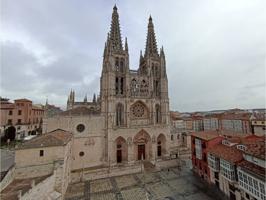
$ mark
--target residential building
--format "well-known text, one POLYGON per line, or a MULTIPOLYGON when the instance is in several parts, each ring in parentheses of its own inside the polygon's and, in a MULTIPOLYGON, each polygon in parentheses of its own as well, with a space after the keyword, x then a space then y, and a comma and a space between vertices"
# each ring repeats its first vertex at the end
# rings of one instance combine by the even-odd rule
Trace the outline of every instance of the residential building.
POLYGON ((244 160, 238 165, 237 169, 239 188, 240 188, 242 193, 242 197, 245 199, 254 200, 264 200, 266 199, 266 195, 265 190, 266 186, 265 181, 266 181, 265 176, 266 172, 265 167, 265 138, 264 136, 264 140, 251 144, 247 144, 243 145, 244 149, 244 153, 243 154, 244 160))
POLYGON ((42 123, 44 115, 44 109, 35 105, 33 105, 31 100, 25 99, 18 99, 14 100, 14 103, 9 102, 8 99, 2 100, 4 99, 1 99, 0 110, 1 114, 0 123, 2 135, 3 135, 5 129, 9 127, 14 127, 16 131, 16 137, 17 139, 21 139, 28 135, 32 135, 43 132, 42 131, 42 123))
MULTIPOLYGON (((259 184, 263 181, 265 182, 265 138, 252 135, 246 136, 236 136, 235 137, 233 133, 230 137, 227 136, 223 139, 221 144, 218 144, 210 148, 208 152, 208 166, 210 170, 210 181, 214 184, 222 191, 232 200, 237 199, 237 200, 244 199, 265 199, 265 190, 259 188, 259 184), (252 174, 248 176, 254 176, 254 177, 251 181, 251 178, 247 178, 248 174, 247 173, 252 174), (264 195, 264 198, 261 198, 261 195, 264 195), (255 153, 256 157, 253 157, 255 153)), ((261 185, 261 186, 265 187, 265 184, 261 185)))
POLYGON ((213 130, 218 130, 219 128, 219 118, 215 116, 209 115, 210 116, 205 116, 203 120, 204 131, 213 130))
POLYGON ((204 130, 203 119, 202 117, 194 117, 192 118, 193 120, 193 131, 200 132, 198 131, 203 131, 204 130))
POLYGON ((212 183, 213 183, 231 199, 240 199, 241 194, 238 192, 236 192, 237 176, 236 170, 237 168, 237 164, 243 159, 242 152, 242 151, 238 149, 234 142, 229 141, 231 140, 224 139, 221 144, 218 144, 209 149, 208 156, 208 164, 210 171, 210 179, 212 183))
POLYGON ((259 136, 262 136, 266 135, 266 120, 265 113, 254 113, 251 118, 252 133, 259 136))
POLYGON ((251 132, 250 114, 248 113, 224 113, 221 117, 221 130, 229 131, 239 133, 246 134, 250 134, 251 132))
POLYGON ((205 180, 209 182, 210 182, 210 171, 208 167, 207 155, 209 148, 210 148, 222 142, 223 136, 219 135, 216 131, 210 131, 208 132, 200 132, 192 133, 191 138, 191 145, 192 161, 193 171, 203 178, 205 180))

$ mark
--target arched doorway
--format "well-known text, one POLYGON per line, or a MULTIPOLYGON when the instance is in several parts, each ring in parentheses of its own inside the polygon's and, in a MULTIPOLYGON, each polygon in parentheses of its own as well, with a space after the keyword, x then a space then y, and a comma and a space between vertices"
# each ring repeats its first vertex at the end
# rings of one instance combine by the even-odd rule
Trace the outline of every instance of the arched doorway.
POLYGON ((126 162, 128 159, 128 150, 126 141, 123 137, 119 136, 115 141, 116 147, 116 159, 117 163, 119 163, 126 162))
POLYGON ((165 148, 166 148, 165 144, 166 142, 166 137, 162 134, 160 134, 157 138, 157 157, 161 157, 165 154, 166 150, 165 148))
POLYGON ((145 130, 141 130, 139 133, 138 132, 134 138, 134 149, 136 160, 140 160, 145 159, 143 160, 150 159, 152 154, 151 149, 151 139, 149 135, 145 130))

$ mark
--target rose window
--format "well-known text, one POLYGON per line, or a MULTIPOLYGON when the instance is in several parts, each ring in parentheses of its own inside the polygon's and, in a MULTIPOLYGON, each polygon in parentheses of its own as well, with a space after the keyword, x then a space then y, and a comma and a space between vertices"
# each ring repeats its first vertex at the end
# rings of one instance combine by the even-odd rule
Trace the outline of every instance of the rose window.
POLYGON ((145 113, 145 109, 144 105, 140 104, 142 103, 138 103, 132 107, 132 110, 133 116, 138 118, 143 117, 145 113))

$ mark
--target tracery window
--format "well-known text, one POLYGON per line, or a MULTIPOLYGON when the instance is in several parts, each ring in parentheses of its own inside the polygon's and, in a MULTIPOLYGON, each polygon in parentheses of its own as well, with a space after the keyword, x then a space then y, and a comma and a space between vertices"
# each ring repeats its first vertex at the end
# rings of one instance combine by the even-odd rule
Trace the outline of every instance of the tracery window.
POLYGON ((123 113, 123 106, 120 102, 118 105, 117 103, 116 112, 116 126, 120 126, 123 125, 123 116, 124 118, 123 113))
POLYGON ((143 96, 147 96, 148 94, 148 82, 144 80, 142 80, 140 88, 140 95, 143 96))
POLYGON ((156 119, 155 120, 157 124, 160 123, 161 119, 160 106, 157 104, 155 107, 155 113, 156 111, 155 116, 156 119))
POLYGON ((159 80, 155 80, 154 83, 154 90, 155 96, 160 96, 160 87, 159 80))
POLYGON ((131 109, 131 113, 134 118, 143 118, 147 117, 147 111, 145 105, 140 102, 135 103, 134 105, 132 105, 131 109))
POLYGON ((115 61, 115 70, 118 71, 119 71, 119 58, 117 57, 115 61))
POLYGON ((138 89, 139 91, 138 85, 136 79, 133 79, 131 82, 131 87, 130 85, 131 92, 131 96, 137 96, 138 94, 138 89))
POLYGON ((124 78, 122 77, 116 77, 115 82, 115 93, 118 95, 123 95, 124 93, 124 78))
POLYGON ((123 73, 124 71, 124 58, 121 58, 120 61, 120 72, 123 73))

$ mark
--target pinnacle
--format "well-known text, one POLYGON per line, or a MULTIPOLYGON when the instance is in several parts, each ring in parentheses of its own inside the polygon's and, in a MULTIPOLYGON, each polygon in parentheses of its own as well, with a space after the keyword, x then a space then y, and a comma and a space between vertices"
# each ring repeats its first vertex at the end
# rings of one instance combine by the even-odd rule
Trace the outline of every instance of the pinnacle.
POLYGON ((117 10, 117 8, 116 3, 113 8, 113 10, 117 10))
POLYGON ((150 15, 149 20, 148 27, 148 31, 146 41, 146 43, 145 56, 150 55, 150 56, 154 56, 158 55, 157 45, 156 40, 154 29, 153 22, 152 23, 152 18, 150 15))

